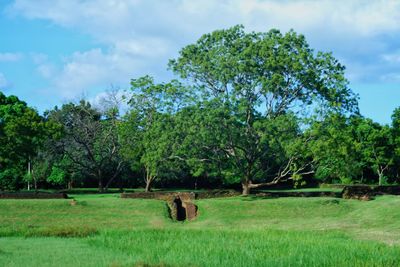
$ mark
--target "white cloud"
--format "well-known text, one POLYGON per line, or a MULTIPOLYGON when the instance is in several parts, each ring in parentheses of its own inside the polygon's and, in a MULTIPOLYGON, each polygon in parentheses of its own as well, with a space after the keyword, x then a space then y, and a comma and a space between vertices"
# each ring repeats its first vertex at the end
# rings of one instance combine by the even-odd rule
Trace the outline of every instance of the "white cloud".
POLYGON ((20 13, 29 18, 47 19, 62 26, 79 28, 101 39, 108 39, 103 33, 110 33, 114 36, 119 34, 128 35, 139 31, 148 29, 151 31, 168 28, 172 31, 186 29, 190 27, 190 31, 197 33, 207 28, 234 22, 243 23, 252 28, 262 28, 274 26, 282 28, 294 28, 307 31, 322 26, 332 27, 341 32, 349 32, 359 35, 372 35, 400 29, 399 21, 400 2, 396 0, 368 1, 363 0, 343 1, 326 0, 318 1, 236 0, 205 0, 201 1, 185 0, 166 1, 162 0, 103 0, 99 1, 91 0, 86 1, 76 0, 41 0, 33 2, 29 0, 16 0, 11 8, 12 12, 20 13), (219 20, 213 20, 209 18, 216 18, 219 20))
POLYGON ((31 53, 30 56, 34 63, 37 64, 41 64, 48 61, 48 55, 47 55, 43 53, 31 53))
POLYGON ((396 72, 398 73, 388 73, 384 75, 382 75, 380 80, 384 82, 400 82, 400 72, 396 72))
POLYGON ((388 73, 396 73, 400 68, 393 63, 388 70, 386 66, 387 60, 381 60, 391 51, 384 36, 397 36, 400 31, 400 1, 396 0, 367 1, 363 0, 341 1, 331 0, 311 1, 245 0, 204 0, 200 1, 188 0, 67 0, 16 0, 8 9, 9 14, 20 15, 30 19, 44 19, 58 25, 88 34, 104 48, 95 48, 85 51, 80 51, 65 57, 63 66, 57 67, 46 60, 36 59, 40 75, 51 80, 55 90, 65 97, 71 97, 91 88, 104 89, 111 84, 123 85, 128 83, 129 79, 146 73, 163 75, 167 60, 175 56, 181 47, 196 40, 202 34, 220 28, 224 28, 237 24, 244 24, 247 30, 266 31, 271 28, 278 28, 284 31, 292 29, 305 34, 311 45, 319 50, 333 51, 336 56, 348 64, 348 76, 355 81, 366 79, 380 79, 388 73))
POLYGON ((37 66, 37 70, 39 74, 43 77, 47 79, 49 79, 53 78, 56 73, 56 68, 53 64, 49 63, 50 64, 41 64, 37 66))
POLYGON ((8 81, 7 80, 4 75, 4 74, 0 72, 0 90, 4 90, 9 89, 7 88, 11 86, 11 83, 8 81))
MULTIPOLYGON (((140 54, 142 47, 133 45, 127 47, 123 44, 118 44, 118 46, 107 51, 103 51, 98 48, 83 52, 76 52, 70 56, 65 58, 63 67, 58 70, 51 68, 48 71, 47 65, 40 65, 38 70, 47 74, 47 71, 53 72, 51 81, 54 86, 60 95, 66 98, 72 98, 83 93, 90 89, 95 88, 95 91, 104 90, 108 89, 112 85, 127 87, 129 83, 129 79, 135 75, 143 75, 150 71, 147 67, 148 62, 152 60, 155 61, 158 59, 156 50, 154 55, 140 54)), ((161 64, 164 68, 165 63, 161 64)))
POLYGON ((5 52, 7 53, 0 53, 0 62, 13 62, 18 61, 23 57, 21 53, 11 53, 5 52))
POLYGON ((385 53, 382 57, 383 60, 389 63, 393 63, 397 64, 400 63, 400 51, 395 51, 397 52, 386 54, 385 53))

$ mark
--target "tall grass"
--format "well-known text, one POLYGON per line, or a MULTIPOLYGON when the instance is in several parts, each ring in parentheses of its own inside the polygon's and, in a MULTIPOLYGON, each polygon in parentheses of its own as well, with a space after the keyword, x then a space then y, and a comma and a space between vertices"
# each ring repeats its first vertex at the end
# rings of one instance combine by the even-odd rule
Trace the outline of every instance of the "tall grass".
POLYGON ((266 230, 250 231, 226 230, 175 230, 141 230, 123 234, 116 232, 107 233, 90 239, 90 243, 97 247, 104 247, 126 253, 132 261, 154 264, 161 264, 183 266, 326 266, 400 266, 400 247, 391 247, 373 242, 359 241, 354 240, 340 233, 266 230))
POLYGON ((354 240, 343 234, 335 232, 260 230, 258 231, 171 229, 167 230, 155 229, 141 229, 128 232, 115 231, 103 232, 98 235, 86 238, 25 238, 9 237, 0 239, 0 266, 140 266, 141 264, 149 266, 345 266, 400 266, 400 248, 396 246, 389 246, 375 242, 354 240))

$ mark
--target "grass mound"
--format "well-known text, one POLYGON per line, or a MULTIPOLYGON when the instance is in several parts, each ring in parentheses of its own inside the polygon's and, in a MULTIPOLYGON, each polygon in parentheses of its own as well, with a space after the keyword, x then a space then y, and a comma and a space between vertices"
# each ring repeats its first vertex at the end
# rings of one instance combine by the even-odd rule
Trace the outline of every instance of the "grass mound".
POLYGON ((190 222, 174 222, 168 218, 168 210, 164 201, 136 199, 120 199, 117 195, 107 194, 103 195, 75 195, 76 205, 71 205, 69 200, 1 200, 0 205, 0 266, 268 266, 400 266, 400 196, 383 196, 369 202, 332 198, 274 198, 240 197, 196 200, 195 204, 199 207, 199 217, 190 222))

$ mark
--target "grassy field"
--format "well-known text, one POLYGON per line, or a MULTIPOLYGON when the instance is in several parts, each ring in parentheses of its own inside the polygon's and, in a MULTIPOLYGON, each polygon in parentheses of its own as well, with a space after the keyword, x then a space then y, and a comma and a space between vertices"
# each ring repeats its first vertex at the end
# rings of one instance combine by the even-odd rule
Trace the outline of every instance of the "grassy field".
POLYGON ((379 197, 372 201, 367 202, 329 198, 285 198, 267 199, 248 197, 200 200, 195 202, 199 208, 199 217, 193 222, 174 222, 169 219, 166 203, 155 200, 120 199, 117 194, 91 195, 73 195, 77 201, 77 206, 70 205, 70 200, 0 200, 0 266, 400 266, 400 197, 390 196, 379 197))

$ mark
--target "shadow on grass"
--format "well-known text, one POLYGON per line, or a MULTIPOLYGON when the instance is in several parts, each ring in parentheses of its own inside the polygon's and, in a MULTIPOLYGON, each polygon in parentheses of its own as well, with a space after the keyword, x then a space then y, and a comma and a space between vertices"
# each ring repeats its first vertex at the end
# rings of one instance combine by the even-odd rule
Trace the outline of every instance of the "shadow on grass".
POLYGON ((15 236, 30 237, 53 237, 74 238, 80 238, 93 236, 99 234, 98 230, 92 227, 63 227, 41 228, 38 226, 33 225, 29 225, 28 227, 14 229, 6 231, 7 230, 0 231, 0 237, 11 237, 15 236))

